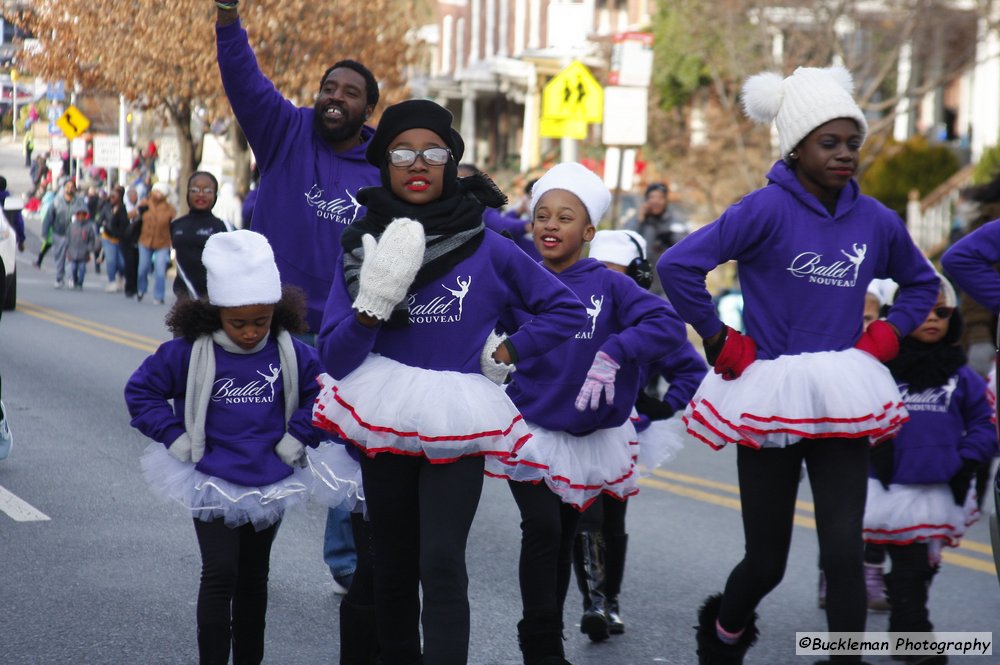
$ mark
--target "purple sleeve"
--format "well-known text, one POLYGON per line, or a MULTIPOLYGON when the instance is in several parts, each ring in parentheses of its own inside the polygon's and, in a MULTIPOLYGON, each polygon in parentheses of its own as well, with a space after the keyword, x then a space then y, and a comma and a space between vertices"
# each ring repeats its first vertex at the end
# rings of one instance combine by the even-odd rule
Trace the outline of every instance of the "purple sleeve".
POLYGON ((23 244, 26 240, 24 223, 22 215, 20 211, 18 211, 13 221, 12 225, 15 232, 16 241, 18 245, 23 244))
POLYGON ((312 425, 312 412, 315 400, 319 393, 319 385, 316 378, 322 371, 316 350, 301 342, 294 340, 297 360, 299 385, 299 407, 293 414, 288 424, 287 431, 303 444, 314 448, 318 446, 320 442, 330 437, 312 425))
POLYGON ((273 162, 276 152, 291 132, 291 126, 299 116, 299 110, 279 93, 271 82, 261 72, 245 31, 239 21, 223 26, 216 25, 217 43, 217 58, 223 84, 231 107, 253 151, 261 170, 265 171, 273 162))
POLYGON ((344 280, 342 266, 342 255, 338 254, 335 260, 337 267, 324 310, 320 331, 317 336, 317 345, 321 367, 335 379, 342 379, 362 364, 374 346, 380 327, 369 328, 358 322, 344 280))
POLYGON ((680 349, 666 356, 660 366, 660 373, 669 383, 668 388, 662 400, 676 411, 683 410, 694 395, 708 371, 707 363, 689 342, 685 342, 680 349))
POLYGON ((886 276, 897 282, 899 287, 895 300, 886 317, 887 321, 895 326, 901 337, 905 337, 925 321, 939 294, 940 281, 934 268, 913 242, 902 221, 898 219, 891 242, 886 276))
POLYGON ((508 338, 519 360, 539 356, 574 335, 587 322, 586 310, 577 297, 553 275, 516 247, 508 244, 509 248, 504 278, 519 302, 512 302, 512 306, 534 315, 533 319, 524 324, 508 338))
POLYGON ((513 212, 503 213, 498 210, 491 208, 487 208, 484 212, 483 217, 485 226, 500 234, 507 233, 515 239, 519 238, 525 234, 525 226, 526 222, 513 212))
POLYGON ((190 345, 175 340, 161 345, 153 355, 148 357, 132 375, 125 386, 124 396, 131 419, 131 425, 147 437, 168 446, 185 432, 182 407, 178 405, 176 411, 169 401, 183 398, 190 355, 190 345))
POLYGON ((966 386, 960 406, 965 428, 964 434, 959 443, 959 453, 962 458, 982 463, 989 463, 996 454, 998 450, 996 429, 991 421, 992 411, 986 395, 987 389, 985 381, 967 366, 960 369, 960 376, 966 386))
POLYGON ((629 278, 615 273, 613 281, 615 309, 615 319, 622 327, 621 332, 611 335, 601 346, 601 350, 621 364, 643 366, 668 353, 673 353, 687 342, 686 327, 668 303, 637 285, 629 278))
POLYGON ((941 263, 944 270, 955 282, 958 287, 982 305, 995 313, 1000 312, 1000 276, 993 266, 1000 261, 1000 220, 994 220, 962 238, 949 248, 942 257, 941 263))

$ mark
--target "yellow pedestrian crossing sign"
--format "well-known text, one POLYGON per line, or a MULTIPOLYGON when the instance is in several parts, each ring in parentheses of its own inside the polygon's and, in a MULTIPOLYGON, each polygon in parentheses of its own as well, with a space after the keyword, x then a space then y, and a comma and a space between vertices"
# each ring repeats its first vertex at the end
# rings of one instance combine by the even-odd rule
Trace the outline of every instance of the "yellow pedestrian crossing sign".
POLYGON ((62 131, 67 139, 71 140, 80 136, 90 127, 90 120, 78 109, 74 106, 70 105, 60 117, 56 120, 56 124, 62 131))
POLYGON ((588 123, 601 123, 603 118, 603 89, 585 65, 578 61, 574 61, 545 85, 542 96, 542 118, 573 120, 588 123))

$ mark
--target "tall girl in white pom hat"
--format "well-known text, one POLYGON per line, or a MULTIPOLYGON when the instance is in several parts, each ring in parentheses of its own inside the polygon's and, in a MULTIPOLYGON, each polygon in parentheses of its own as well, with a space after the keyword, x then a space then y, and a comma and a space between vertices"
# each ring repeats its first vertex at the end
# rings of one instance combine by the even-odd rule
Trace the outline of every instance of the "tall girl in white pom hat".
MULTIPOLYGON (((178 299, 167 318, 167 327, 179 337, 165 343, 136 370, 125 387, 125 398, 134 426, 154 441, 140 462, 153 491, 185 506, 192 516, 202 558, 202 572, 197 607, 198 645, 201 663, 228 663, 231 644, 236 663, 260 663, 263 657, 269 559, 273 540, 286 508, 308 497, 316 483, 305 450, 318 447, 325 434, 312 426, 311 410, 319 388, 315 379, 321 370, 315 350, 289 335, 304 329, 304 295, 293 287, 282 288, 270 245, 262 235, 244 230, 209 236, 202 258, 207 272, 207 299, 178 299)), ((356 499, 357 487, 341 481, 325 492, 333 505, 356 499)))
POLYGON ((380 169, 382 186, 359 190, 358 201, 366 206, 366 216, 345 229, 338 264, 317 342, 327 375, 313 415, 318 423, 362 452, 360 462, 374 550, 374 603, 380 662, 399 664, 463 665, 468 661, 470 621, 465 548, 483 485, 484 457, 505 457, 529 434, 521 416, 500 386, 517 363, 544 353, 579 330, 587 317, 578 299, 511 242, 484 228, 483 209, 502 205, 506 199, 485 175, 457 178, 457 165, 465 149, 448 110, 429 100, 408 100, 387 108, 365 154, 368 162, 380 169), (530 311, 533 319, 502 340, 493 331, 504 310, 514 307, 530 311))
MULTIPOLYGON (((864 115, 852 97, 853 83, 845 68, 798 68, 787 79, 770 72, 748 78, 741 93, 744 112, 756 122, 777 125, 781 156, 767 174, 768 184, 730 207, 719 219, 690 235, 665 253, 656 267, 670 301, 703 339, 712 369, 685 412, 689 431, 716 449, 735 442, 746 547, 744 559, 731 571, 723 594, 710 597, 700 610, 697 638, 699 664, 740 663, 757 636, 755 608, 782 579, 789 551, 800 470, 805 461, 814 499, 821 561, 829 582, 826 609, 829 631, 864 631, 866 616, 862 531, 870 442, 892 437, 907 416, 893 378, 881 363, 897 355, 900 339, 923 322, 937 297, 939 281, 932 267, 912 241, 900 217, 860 191, 854 177, 868 126, 864 115), (706 272, 729 260, 737 260, 744 298, 745 335, 726 327, 716 315, 705 282, 706 272), (865 293, 871 279, 889 277, 901 286, 887 317, 862 330, 865 293)), ((841 655, 840 660, 857 662, 861 658, 841 655)))

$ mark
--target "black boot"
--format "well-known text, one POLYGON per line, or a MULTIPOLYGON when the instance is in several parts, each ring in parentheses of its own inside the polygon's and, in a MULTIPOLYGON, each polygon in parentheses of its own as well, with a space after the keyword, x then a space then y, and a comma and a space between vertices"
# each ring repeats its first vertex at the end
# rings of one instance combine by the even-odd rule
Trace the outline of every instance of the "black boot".
POLYGON ((716 630, 716 624, 722 600, 721 593, 708 597, 699 610, 696 638, 697 645, 698 665, 742 665, 744 657, 748 649, 755 643, 758 636, 758 630, 756 626, 757 614, 753 615, 736 644, 730 645, 719 640, 716 630))
POLYGON ((606 607, 609 625, 609 631, 612 635, 624 633, 625 629, 619 608, 618 597, 620 593, 623 578, 628 537, 626 533, 608 537, 605 543, 605 587, 606 607))
MULTIPOLYGON (((890 605, 889 632, 931 632, 933 628, 927 607, 929 586, 936 571, 926 560, 926 554, 915 549, 916 556, 907 558, 906 565, 898 565, 894 559, 892 571, 885 575, 886 585, 890 605)), ((895 660, 918 665, 944 665, 949 662, 946 655, 910 655, 908 656, 893 656, 895 660)))
POLYGON ((231 645, 231 629, 228 623, 202 625, 198 627, 197 636, 199 655, 199 665, 228 665, 231 645))
POLYGON ((583 597, 583 614, 581 618, 581 632, 587 634, 592 641, 602 641, 609 637, 609 622, 605 602, 604 585, 605 581, 603 536, 599 533, 582 531, 575 536, 573 558, 574 568, 579 588, 583 597))
POLYGON ((340 605, 340 665, 377 665, 379 653, 376 630, 374 606, 353 603, 344 598, 340 605))
POLYGON ((556 612, 526 612, 524 617, 518 624, 518 639, 520 648, 522 652, 524 665, 571 665, 564 657, 561 619, 556 612))

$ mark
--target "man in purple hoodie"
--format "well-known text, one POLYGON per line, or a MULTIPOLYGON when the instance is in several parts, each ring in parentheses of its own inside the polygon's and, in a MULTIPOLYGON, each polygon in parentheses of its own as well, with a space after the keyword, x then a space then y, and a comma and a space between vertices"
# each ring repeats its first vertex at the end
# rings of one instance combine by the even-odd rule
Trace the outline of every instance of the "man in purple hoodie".
MULTIPOLYGON (((296 285, 306 293, 308 333, 304 340, 313 345, 337 264, 331 259, 339 254, 342 229, 366 213, 355 197, 360 188, 380 184, 379 171, 365 160, 365 152, 374 130, 364 124, 380 100, 377 80, 365 66, 350 59, 337 62, 323 74, 313 107, 297 107, 282 95, 261 72, 238 15, 238 0, 217 3, 217 59, 227 98, 256 158, 260 177, 251 228, 269 239, 283 283, 296 285)), ((323 549, 338 593, 345 593, 355 572, 356 558, 349 516, 341 511, 330 510, 323 549)))

